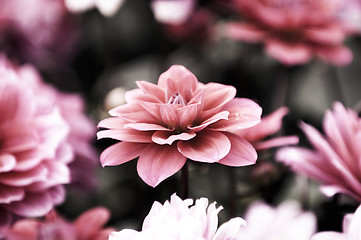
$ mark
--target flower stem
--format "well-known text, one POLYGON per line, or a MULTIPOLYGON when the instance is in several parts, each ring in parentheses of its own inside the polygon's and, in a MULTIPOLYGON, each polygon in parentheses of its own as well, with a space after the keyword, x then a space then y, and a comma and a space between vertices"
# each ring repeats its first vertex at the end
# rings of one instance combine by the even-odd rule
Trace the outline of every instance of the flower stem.
POLYGON ((181 170, 181 184, 180 195, 182 199, 184 199, 188 198, 189 192, 189 169, 188 159, 181 170))

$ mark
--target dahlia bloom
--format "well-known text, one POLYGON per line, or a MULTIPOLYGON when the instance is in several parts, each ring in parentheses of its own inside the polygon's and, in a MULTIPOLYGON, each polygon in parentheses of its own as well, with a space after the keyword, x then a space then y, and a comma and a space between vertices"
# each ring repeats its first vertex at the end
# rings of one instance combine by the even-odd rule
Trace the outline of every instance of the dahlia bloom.
POLYGON ((349 48, 344 46, 343 42, 347 34, 345 23, 339 18, 339 11, 342 6, 342 1, 336 0, 329 1, 327 0, 314 1, 302 0, 235 0, 234 6, 239 13, 244 16, 245 20, 241 22, 233 22, 228 24, 226 30, 226 35, 233 39, 242 41, 258 43, 264 43, 267 54, 286 65, 291 65, 307 63, 314 55, 322 60, 337 65, 346 65, 352 61, 352 53, 349 48))
POLYGON ((333 110, 328 110, 325 115, 323 123, 324 136, 313 127, 305 123, 301 123, 301 127, 315 150, 299 147, 287 147, 279 150, 276 155, 276 159, 290 166, 294 171, 320 181, 322 185, 321 189, 326 195, 331 196, 337 193, 345 193, 361 202, 361 171, 360 167, 361 151, 360 145, 361 137, 361 121, 356 112, 350 109, 346 109, 341 103, 337 102, 333 104, 333 110))
POLYGON ((343 224, 343 233, 331 231, 320 232, 314 235, 311 239, 312 240, 357 240, 361 239, 361 232, 360 228, 361 224, 361 207, 358 207, 354 214, 348 214, 344 217, 343 224))
POLYGON ((65 0, 65 4, 67 8, 70 12, 76 13, 83 12, 95 7, 99 10, 101 14, 107 17, 111 17, 111 16, 115 15, 118 10, 123 4, 124 0, 65 0))
POLYGON ((82 214, 73 222, 68 222, 60 216, 54 210, 47 214, 44 220, 32 219, 26 219, 17 221, 12 227, 3 231, 3 233, 0 232, 0 237, 11 240, 48 240, 52 239, 63 240, 107 240, 109 235, 114 229, 110 228, 103 228, 110 216, 110 214, 108 210, 102 207, 98 207, 87 211, 82 214))
POLYGON ((39 95, 32 81, 38 81, 38 78, 30 78, 24 75, 23 67, 16 69, 7 62, 5 58, 0 58, 0 139, 1 143, 0 148, 0 227, 10 223, 15 215, 26 217, 35 217, 42 216, 49 212, 54 206, 63 202, 65 193, 62 185, 70 182, 70 171, 68 165, 74 157, 70 147, 66 140, 69 133, 69 126, 60 113, 59 108, 48 102, 46 96, 39 95))
POLYGON ((160 76, 157 85, 143 81, 136 82, 139 88, 126 93, 126 104, 116 107, 109 112, 113 117, 101 121, 98 126, 110 129, 98 132, 98 138, 113 138, 121 141, 108 148, 101 154, 100 159, 103 166, 109 166, 122 164, 139 156, 137 167, 139 176, 149 185, 154 187, 166 178, 174 174, 183 167, 187 158, 195 161, 211 163, 217 162, 229 166, 242 166, 255 163, 257 156, 256 152, 252 145, 243 138, 230 132, 239 129, 249 128, 260 122, 261 108, 252 100, 240 98, 234 98, 237 90, 233 87, 214 83, 203 84, 198 82, 197 78, 183 66, 173 66, 160 76))
POLYGON ((0 39, 2 44, 2 48, 13 56, 22 61, 31 62, 44 67, 54 64, 60 65, 55 61, 69 56, 73 49, 76 37, 75 26, 71 17, 64 5, 63 0, 33 0, 29 1, 17 0, 0 0, 0 39))
POLYGON ((177 25, 185 23, 191 15, 192 14, 195 7, 195 0, 152 0, 151 3, 151 7, 153 11, 155 19, 159 22, 161 23, 168 24, 175 24, 177 25))
POLYGON ((280 130, 282 126, 282 119, 288 112, 288 107, 281 107, 269 115, 262 118, 260 123, 253 127, 247 129, 243 129, 236 132, 235 133, 241 136, 251 143, 257 150, 262 150, 280 146, 297 144, 299 140, 297 136, 277 137, 273 138, 269 140, 263 140, 273 134, 274 134, 280 130))
POLYGON ((291 239, 296 240, 309 240, 316 230, 316 217, 310 212, 303 212, 297 202, 291 201, 287 201, 282 203, 276 208, 270 206, 264 203, 256 202, 251 205, 247 211, 244 219, 247 223, 246 227, 240 229, 237 239, 242 240, 242 239, 257 240, 269 240, 278 239, 287 240, 291 239))
POLYGON ((46 101, 49 106, 51 105, 59 110, 60 114, 67 124, 70 131, 67 135, 66 141, 73 153, 73 157, 71 162, 68 166, 71 172, 71 186, 77 187, 80 190, 90 190, 96 185, 95 172, 99 165, 98 156, 92 145, 92 141, 95 140, 96 128, 95 124, 84 114, 84 101, 80 95, 60 92, 55 88, 43 82, 40 75, 32 66, 24 65, 19 69, 18 73, 22 79, 26 79, 27 82, 33 90, 37 94, 40 101, 46 101))
POLYGON ((143 222, 142 231, 138 231, 127 229, 117 232, 112 232, 109 237, 109 240, 124 240, 122 239, 133 240, 149 239, 166 240, 172 239, 187 240, 193 239, 202 240, 235 240, 241 228, 245 225, 245 221, 240 218, 234 218, 220 226, 217 231, 218 219, 218 214, 222 207, 216 208, 216 202, 213 203, 208 206, 208 199, 204 198, 198 199, 192 207, 193 201, 192 199, 181 200, 175 193, 171 197, 170 201, 166 201, 163 205, 158 202, 154 202, 150 211, 143 222))

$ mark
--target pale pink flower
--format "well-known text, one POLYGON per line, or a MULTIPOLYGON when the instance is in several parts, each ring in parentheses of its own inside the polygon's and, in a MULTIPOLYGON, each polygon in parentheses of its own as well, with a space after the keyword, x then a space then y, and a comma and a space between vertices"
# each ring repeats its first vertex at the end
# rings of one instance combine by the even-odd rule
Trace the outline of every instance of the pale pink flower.
POLYGON ((179 25, 185 23, 193 13, 195 6, 195 0, 151 0, 151 7, 153 11, 156 20, 161 23, 168 24, 172 24, 179 25))
POLYGON ((98 138, 113 138, 121 141, 108 148, 101 154, 100 159, 103 166, 118 165, 129 161, 139 156, 137 168, 139 176, 149 185, 154 187, 166 178, 174 174, 183 167, 187 158, 195 161, 211 163, 217 162, 228 166, 242 166, 255 163, 257 156, 255 149, 245 139, 230 132, 239 129, 249 128, 260 122, 261 108, 252 100, 240 98, 235 98, 236 88, 216 83, 201 84, 189 70, 182 66, 172 66, 169 70, 159 76, 158 85, 143 81, 137 81, 138 89, 127 92, 126 97, 127 104, 112 109, 109 114, 115 117, 102 120, 98 126, 110 129, 98 132, 98 138))
POLYGON ((277 152, 276 157, 279 161, 291 166, 294 171, 305 175, 316 180, 320 181, 322 185, 321 189, 326 195, 331 196, 337 193, 345 193, 361 202, 361 164, 360 166, 361 152, 360 144, 361 140, 361 121, 356 112, 350 109, 346 109, 341 103, 337 102, 333 106, 333 110, 328 110, 325 114, 323 124, 324 136, 313 127, 305 123, 301 123, 301 128, 305 133, 314 150, 301 147, 288 147, 281 149, 277 152))
POLYGON ((354 214, 348 214, 344 217, 343 222, 343 233, 331 231, 320 232, 314 235, 311 239, 312 240, 357 240, 361 239, 361 228, 360 230, 361 222, 361 207, 358 207, 354 214))
POLYGON ((124 1, 125 0, 65 0, 65 4, 69 11, 75 13, 83 12, 93 8, 97 8, 103 16, 110 17, 114 15, 115 15, 119 8, 123 5, 124 1))
POLYGON ((23 61, 35 63, 41 66, 46 66, 58 64, 57 60, 62 59, 70 55, 73 50, 75 44, 76 34, 74 22, 64 5, 63 0, 32 0, 28 1, 18 0, 0 0, 0 38, 3 48, 7 51, 14 57, 23 61))
POLYGON ((288 107, 281 107, 269 115, 262 118, 260 123, 253 127, 247 129, 243 129, 235 132, 237 134, 241 136, 251 143, 257 150, 262 150, 281 146, 297 144, 299 140, 297 136, 274 137, 274 138, 268 140, 264 140, 269 136, 274 134, 280 130, 282 126, 282 120, 284 116, 288 113, 288 107))
POLYGON ((261 202, 256 202, 251 205, 247 211, 244 219, 247 223, 246 227, 240 229, 237 240, 247 239, 252 240, 272 240, 276 239, 283 240, 309 240, 316 230, 316 219, 313 213, 309 212, 303 212, 297 202, 289 200, 280 204, 278 207, 273 207, 261 202))
POLYGON ((92 141, 95 140, 96 128, 95 123, 93 122, 86 116, 85 111, 84 101, 80 95, 60 92, 52 86, 43 82, 40 75, 35 68, 29 65, 23 65, 18 73, 22 79, 26 79, 31 88, 35 91, 40 102, 46 102, 46 105, 56 107, 67 124, 70 130, 66 140, 74 156, 71 163, 68 166, 71 172, 71 186, 75 186, 80 190, 91 190, 96 184, 95 174, 97 167, 100 167, 98 154, 92 145, 92 141))
POLYGON ((352 61, 352 53, 349 48, 344 46, 343 42, 347 34, 345 25, 339 16, 339 10, 342 5, 342 1, 338 0, 322 0, 318 1, 300 0, 234 0, 234 7, 245 19, 244 21, 228 23, 226 34, 231 38, 238 40, 265 44, 265 50, 268 55, 285 64, 290 65, 301 64, 309 62, 313 56, 316 56, 324 61, 337 65, 346 65, 352 61))
POLYGON ((54 206, 63 202, 65 193, 62 185, 70 182, 70 173, 68 165, 73 158, 71 148, 66 140, 69 133, 69 126, 62 116, 59 108, 48 102, 45 96, 40 96, 33 83, 41 84, 36 77, 25 76, 26 67, 14 68, 3 56, 0 60, 0 146, 0 225, 5 225, 12 221, 14 215, 25 217, 35 217, 42 216, 49 212, 54 206))
POLYGON ((103 227, 109 219, 110 215, 109 211, 101 206, 87 211, 82 214, 73 222, 69 222, 67 221, 57 214, 55 210, 52 211, 46 215, 45 219, 41 220, 35 219, 26 219, 17 221, 12 227, 3 231, 3 233, 0 232, 0 237, 11 240, 49 240, 53 239, 62 240, 107 240, 109 235, 115 229, 109 228, 105 228, 103 227))
POLYGON ((142 228, 142 231, 138 231, 127 229, 117 232, 112 232, 109 237, 109 240, 121 240, 125 239, 130 240, 143 240, 147 239, 168 240, 172 239, 185 240, 235 240, 241 228, 245 225, 245 221, 240 218, 234 218, 223 224, 217 229, 218 221, 218 213, 223 209, 220 207, 216 208, 216 202, 213 203, 208 206, 208 198, 201 198, 197 200, 193 206, 193 199, 182 200, 175 193, 171 197, 170 201, 166 201, 163 205, 158 202, 154 202, 152 207, 149 213, 144 220, 142 228))

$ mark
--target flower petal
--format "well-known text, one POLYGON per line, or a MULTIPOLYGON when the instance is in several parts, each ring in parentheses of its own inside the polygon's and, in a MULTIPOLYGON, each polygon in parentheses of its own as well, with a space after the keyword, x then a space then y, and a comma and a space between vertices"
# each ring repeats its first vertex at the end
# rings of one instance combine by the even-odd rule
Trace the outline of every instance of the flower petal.
POLYGON ((316 53, 319 58, 324 61, 335 65, 342 66, 348 65, 348 64, 352 62, 353 58, 353 54, 352 51, 348 48, 344 46, 334 46, 330 47, 320 47, 316 49, 316 53))
POLYGON ((180 152, 186 157, 195 161, 206 162, 212 163, 217 162, 228 154, 231 148, 231 143, 227 136, 222 133, 213 131, 200 131, 196 137, 188 141, 179 141, 177 145, 180 152))
POLYGON ((255 163, 257 159, 257 153, 253 146, 247 141, 243 138, 236 135, 227 133, 228 134, 224 134, 227 136, 231 143, 231 148, 228 154, 224 158, 219 161, 220 164, 237 167, 250 165, 255 163))
POLYGON ((8 172, 12 170, 13 170, 16 165, 16 159, 14 155, 5 153, 0 153, 0 173, 3 172, 8 172))
POLYGON ((106 166, 110 166, 119 165, 129 161, 132 160, 140 155, 146 145, 141 143, 121 142, 120 142, 111 146, 104 150, 100 156, 100 161, 103 167, 106 166))
POLYGON ((75 228, 77 233, 77 238, 80 239, 91 239, 99 232, 109 219, 110 217, 110 212, 105 208, 101 207, 97 207, 87 211, 79 216, 74 223, 75 228), (86 227, 83 226, 88 226, 86 227))
POLYGON ((140 156, 138 160, 137 168, 139 176, 143 179, 144 182, 153 187, 155 187, 161 182, 165 179, 179 171, 182 168, 186 161, 186 157, 179 153, 175 145, 168 146, 168 145, 161 146, 156 144, 149 144, 144 150, 140 156))
POLYGON ((164 89, 163 89, 157 85, 146 81, 136 81, 137 86, 141 89, 148 95, 150 95, 157 98, 157 100, 158 98, 160 103, 164 103, 165 101, 165 94, 164 89))
POLYGON ((291 65, 302 64, 306 63, 311 59, 313 54, 312 50, 309 46, 301 44, 291 44, 279 41, 280 40, 268 40, 266 43, 266 51, 270 56, 283 63, 287 65, 291 65))
POLYGON ((211 129, 219 131, 235 131, 241 129, 252 127, 259 123, 261 119, 262 108, 258 104, 253 101, 249 99, 241 98, 235 98, 225 105, 222 109, 230 113, 228 120, 221 120, 216 122, 209 126, 211 129))
POLYGON ((15 201, 19 201, 23 199, 25 195, 24 189, 22 188, 10 187, 2 185, 0 185, 0 204, 7 204, 15 201))
POLYGON ((166 144, 171 145, 173 142, 178 140, 185 141, 189 140, 195 137, 196 135, 196 133, 192 132, 185 132, 178 134, 173 134, 173 132, 163 131, 156 131, 152 136, 153 143, 154 142, 158 144, 163 145, 164 145, 166 144))
POLYGON ((239 217, 235 217, 237 218, 233 218, 227 222, 223 223, 219 228, 216 233, 214 240, 222 240, 233 239, 237 239, 238 236, 241 235, 240 230, 241 228, 246 226, 247 224, 245 220, 239 217))
POLYGON ((235 22, 231 22, 227 24, 225 33, 227 37, 228 37, 235 40, 240 40, 250 42, 259 42, 264 40, 267 34, 265 30, 261 29, 256 25, 251 24, 247 23, 235 22))
POLYGON ((115 130, 106 130, 100 131, 96 134, 98 139, 105 138, 110 138, 122 141, 133 142, 144 143, 148 143, 152 142, 151 135, 152 137, 153 132, 151 131, 140 131, 132 129, 119 129, 115 130))
POLYGON ((141 131, 154 131, 158 130, 169 131, 173 131, 173 129, 170 129, 157 124, 145 123, 128 123, 124 125, 124 128, 130 128, 141 131))

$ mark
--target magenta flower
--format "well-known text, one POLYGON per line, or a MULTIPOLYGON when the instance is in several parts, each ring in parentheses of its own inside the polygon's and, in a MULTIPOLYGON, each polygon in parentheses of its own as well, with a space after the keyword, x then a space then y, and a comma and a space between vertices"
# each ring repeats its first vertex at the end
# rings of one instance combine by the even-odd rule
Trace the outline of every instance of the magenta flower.
POLYGON ((333 106, 333 111, 329 110, 326 112, 323 123, 324 136, 313 127, 305 123, 301 123, 301 127, 315 150, 298 147, 288 147, 281 149, 277 152, 276 157, 279 161, 291 166, 294 171, 305 175, 316 180, 320 181, 322 185, 321 189, 326 195, 330 196, 336 193, 345 193, 361 202, 361 171, 360 167, 361 151, 359 144, 361 139, 361 121, 356 112, 350 109, 346 109, 341 103, 337 102, 333 106))
POLYGON ((166 201, 163 205, 158 202, 154 202, 152 207, 149 213, 144 220, 141 232, 129 229, 125 229, 118 232, 112 232, 109 237, 109 240, 121 240, 125 239, 129 240, 148 239, 167 240, 172 239, 187 240, 191 239, 208 240, 235 240, 241 228, 245 225, 245 221, 240 218, 234 218, 220 226, 217 231, 218 219, 218 213, 223 209, 220 207, 216 208, 216 202, 213 203, 208 206, 208 199, 204 198, 196 200, 195 205, 191 206, 194 203, 192 199, 181 200, 175 193, 171 197, 170 201, 166 201))
POLYGON ((109 228, 103 228, 103 227, 109 219, 110 215, 109 211, 101 206, 87 211, 82 214, 73 222, 68 222, 57 214, 54 210, 47 214, 44 220, 30 219, 19 220, 10 228, 0 233, 0 237, 5 237, 5 239, 22 240, 48 240, 52 239, 63 240, 107 240, 109 235, 115 229, 109 228))
POLYGON ((309 240, 316 230, 316 217, 310 212, 303 212, 299 204, 293 201, 287 201, 274 208, 264 203, 258 202, 253 203, 246 212, 245 219, 247 223, 246 227, 240 229, 239 234, 239 240, 245 239, 254 240, 283 239, 287 240, 291 239, 296 240, 309 240))
POLYGON ((343 233, 331 231, 320 232, 314 235, 311 239, 312 240, 357 240, 361 239, 361 233, 360 229, 361 223, 361 207, 358 207, 354 214, 348 214, 344 217, 343 224, 343 233))
POLYGON ((70 173, 68 165, 73 158, 71 148, 66 140, 69 133, 69 128, 67 123, 63 118, 58 108, 49 102, 46 96, 39 94, 33 83, 40 84, 39 79, 26 73, 26 67, 13 68, 3 56, 0 60, 0 139, 1 143, 0 148, 0 226, 8 224, 12 221, 14 215, 25 217, 35 217, 42 216, 49 212, 54 206, 63 202, 65 193, 62 185, 70 182, 70 173))
POLYGON ((341 2, 337 0, 331 1, 323 0, 319 1, 289 0, 276 1, 272 0, 235 0, 234 6, 239 13, 244 16, 245 20, 241 22, 233 22, 228 24, 226 33, 230 38, 247 42, 264 43, 267 54, 279 61, 287 65, 303 64, 309 62, 314 55, 322 60, 337 65, 346 65, 352 61, 352 53, 349 48, 345 47, 343 43, 347 33, 345 24, 339 17, 339 10, 341 7, 341 2))
POLYGON ((243 129, 234 133, 240 135, 248 141, 258 150, 262 150, 281 146, 297 144, 299 140, 297 136, 275 137, 268 140, 264 139, 274 134, 280 130, 282 126, 282 119, 288 112, 288 107, 282 107, 269 115, 261 119, 261 122, 255 126, 247 129, 243 129))
POLYGON ((243 138, 230 132, 251 127, 260 122, 261 108, 254 102, 248 99, 235 98, 236 88, 215 83, 202 84, 198 82, 196 77, 183 66, 173 66, 160 76, 157 85, 143 81, 137 81, 138 89, 127 92, 126 97, 127 104, 112 109, 110 113, 113 117, 101 121, 98 126, 110 129, 98 132, 98 138, 112 138, 122 141, 108 148, 101 154, 100 159, 103 166, 109 166, 122 164, 139 156, 137 167, 139 176, 149 185, 153 187, 182 168, 187 158, 195 161, 211 163, 217 162, 229 166, 242 166, 255 163, 257 156, 256 152, 252 145, 243 138))
POLYGON ((0 0, 0 30, 2 46, 13 56, 22 61, 36 63, 37 66, 48 67, 52 67, 59 64, 58 60, 66 58, 74 49, 76 34, 74 23, 70 15, 64 5, 64 0, 33 0, 29 1, 17 0, 0 0))

